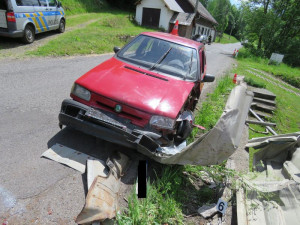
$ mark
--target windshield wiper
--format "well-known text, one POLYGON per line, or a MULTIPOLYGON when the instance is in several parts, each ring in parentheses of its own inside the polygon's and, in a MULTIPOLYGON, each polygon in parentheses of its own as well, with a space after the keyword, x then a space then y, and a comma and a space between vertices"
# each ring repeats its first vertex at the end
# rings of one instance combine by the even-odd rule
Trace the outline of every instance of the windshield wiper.
POLYGON ((161 63, 166 57, 171 50, 172 48, 171 46, 166 53, 152 66, 149 70, 151 70, 155 69, 157 65, 161 63))

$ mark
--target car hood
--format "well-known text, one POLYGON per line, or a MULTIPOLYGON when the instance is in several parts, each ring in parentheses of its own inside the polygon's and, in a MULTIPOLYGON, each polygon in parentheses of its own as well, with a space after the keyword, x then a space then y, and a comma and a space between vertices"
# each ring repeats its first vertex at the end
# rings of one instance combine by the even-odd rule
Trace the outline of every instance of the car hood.
POLYGON ((137 67, 119 60, 114 57, 99 65, 78 79, 76 83, 86 88, 95 93, 111 99, 119 103, 124 104, 149 113, 170 117, 175 119, 191 91, 195 83, 176 79, 170 77, 164 76, 160 74, 137 67))

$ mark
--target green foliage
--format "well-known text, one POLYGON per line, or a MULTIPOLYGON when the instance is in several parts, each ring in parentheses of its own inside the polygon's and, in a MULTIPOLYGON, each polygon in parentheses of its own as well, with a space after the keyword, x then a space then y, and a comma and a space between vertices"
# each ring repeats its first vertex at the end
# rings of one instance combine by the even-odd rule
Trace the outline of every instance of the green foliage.
POLYGON ((244 81, 249 85, 254 87, 261 88, 265 88, 266 86, 264 83, 260 82, 257 81, 252 79, 252 78, 245 77, 244 81))
POLYGON ((70 15, 82 13, 102 12, 108 10, 109 10, 108 6, 105 0, 60 0, 65 11, 67 15, 70 15))
MULTIPOLYGON (((282 64, 279 66, 268 65, 268 60, 260 59, 261 58, 254 59, 252 55, 252 58, 239 58, 238 63, 238 67, 233 70, 234 73, 241 74, 245 76, 254 80, 254 82, 264 83, 266 85, 266 89, 276 94, 276 110, 270 122, 275 122, 277 126, 276 125, 275 131, 279 134, 289 133, 299 131, 300 127, 300 97, 281 88, 276 86, 269 82, 248 72, 249 67, 258 69, 275 75, 278 74, 286 74, 283 76, 291 76, 296 74, 300 74, 298 68, 292 68, 284 64, 282 64)), ((261 134, 257 134, 250 130, 249 133, 249 138, 258 137, 264 136, 261 134)), ((252 125, 250 126, 256 130, 265 131, 265 128, 257 125, 252 125)))
POLYGON ((131 194, 128 199, 128 209, 125 209, 125 211, 117 216, 117 220, 118 224, 133 224, 131 225, 140 224, 161 224, 165 223, 172 224, 183 224, 183 214, 181 208, 181 203, 184 199, 186 193, 183 192, 183 188, 185 185, 182 174, 182 167, 176 166, 171 166, 163 168, 161 175, 159 173, 160 179, 157 175, 157 179, 152 183, 149 181, 147 185, 147 198, 143 199, 138 199, 135 193, 135 187, 134 190, 131 194))
POLYGON ((50 41, 46 44, 38 48, 37 50, 27 53, 31 55, 46 56, 52 55, 53 56, 69 55, 92 54, 99 54, 104 53, 111 52, 114 46, 121 46, 125 45, 128 41, 128 39, 122 37, 134 36, 144 31, 152 31, 152 30, 141 27, 130 21, 127 14, 116 11, 112 13, 101 13, 95 14, 94 19, 99 20, 95 22, 90 24, 84 28, 77 29, 69 32, 64 33, 54 40, 50 41))
POLYGON ((206 131, 200 131, 196 128, 194 128, 189 138, 188 137, 188 142, 191 143, 194 139, 198 133, 205 132, 209 130, 214 127, 221 115, 224 109, 226 103, 227 97, 234 85, 232 81, 233 78, 228 75, 223 78, 217 81, 218 83, 216 88, 212 94, 208 94, 208 97, 205 102, 202 103, 202 106, 200 110, 196 113, 195 118, 195 124, 198 124, 205 127, 206 131))
POLYGON ((243 32, 244 39, 248 39, 249 43, 248 48, 257 56, 270 57, 272 53, 279 53, 285 55, 284 62, 294 66, 300 66, 300 57, 298 53, 300 45, 300 28, 299 24, 300 16, 300 1, 296 0, 263 0, 253 0, 244 3, 242 9, 243 18, 246 26, 243 32))
POLYGON ((269 60, 264 58, 258 57, 257 57, 253 54, 252 54, 251 50, 245 48, 241 48, 239 51, 238 58, 239 61, 243 61, 244 63, 249 65, 249 67, 260 69, 269 73, 270 73, 286 82, 293 86, 297 88, 300 88, 300 69, 298 68, 293 68, 283 63, 282 63, 278 65, 269 65, 269 60))
POLYGON ((234 43, 240 42, 233 36, 231 36, 229 35, 224 33, 222 37, 219 42, 223 44, 234 43))

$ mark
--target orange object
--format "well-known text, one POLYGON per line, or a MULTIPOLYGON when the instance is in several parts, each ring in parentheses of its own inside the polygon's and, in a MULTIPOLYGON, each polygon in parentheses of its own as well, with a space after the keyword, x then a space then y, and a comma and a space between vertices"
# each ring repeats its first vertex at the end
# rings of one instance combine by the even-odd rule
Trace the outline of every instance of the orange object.
POLYGON ((236 84, 237 84, 237 74, 234 74, 233 83, 236 84))
POLYGON ((176 22, 171 32, 171 34, 178 36, 178 20, 176 20, 176 22))

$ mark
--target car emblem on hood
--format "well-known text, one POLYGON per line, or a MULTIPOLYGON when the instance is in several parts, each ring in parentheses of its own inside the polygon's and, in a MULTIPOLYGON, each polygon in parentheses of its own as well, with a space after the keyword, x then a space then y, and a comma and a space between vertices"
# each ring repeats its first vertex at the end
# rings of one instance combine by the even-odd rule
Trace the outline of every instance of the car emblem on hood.
POLYGON ((115 111, 118 113, 120 113, 122 110, 122 106, 117 104, 115 107, 115 111))

